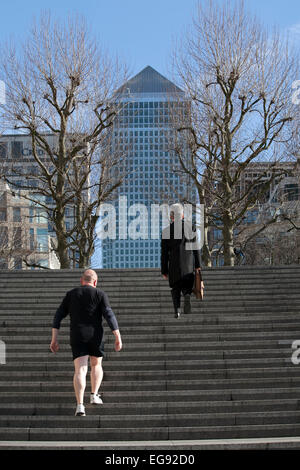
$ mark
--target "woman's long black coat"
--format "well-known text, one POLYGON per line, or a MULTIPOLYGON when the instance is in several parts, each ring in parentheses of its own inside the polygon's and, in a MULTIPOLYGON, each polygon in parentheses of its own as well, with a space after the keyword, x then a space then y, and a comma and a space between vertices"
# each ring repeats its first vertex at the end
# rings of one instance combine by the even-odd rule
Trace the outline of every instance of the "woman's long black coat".
MULTIPOLYGON (((174 238, 174 223, 171 223, 170 226, 165 229, 162 234, 161 245, 161 273, 168 276, 170 288, 172 286, 186 275, 194 272, 195 268, 199 268, 201 265, 201 259, 200 250, 190 250, 186 249, 186 244, 195 241, 195 239, 185 236, 184 221, 182 223, 182 238, 178 239, 174 238)), ((191 226, 190 225, 186 233, 191 233, 191 226)))

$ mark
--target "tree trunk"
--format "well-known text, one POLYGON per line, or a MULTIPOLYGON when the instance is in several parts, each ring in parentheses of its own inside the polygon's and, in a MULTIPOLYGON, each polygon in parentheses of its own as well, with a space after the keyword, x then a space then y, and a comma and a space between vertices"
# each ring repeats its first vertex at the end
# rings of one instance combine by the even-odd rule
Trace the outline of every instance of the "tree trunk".
POLYGON ((60 269, 70 269, 70 260, 68 254, 68 250, 67 248, 64 234, 61 235, 57 233, 57 247, 56 251, 60 264, 60 269))
POLYGON ((79 268, 84 269, 88 269, 90 266, 90 257, 87 255, 80 254, 79 264, 79 268))
POLYGON ((56 218, 55 223, 55 228, 57 239, 57 245, 56 252, 61 266, 59 267, 62 269, 70 269, 70 261, 68 251, 67 240, 65 234, 65 222, 64 211, 62 208, 57 210, 56 218))
POLYGON ((203 236, 204 242, 202 248, 202 259, 205 267, 212 267, 211 253, 208 242, 208 217, 206 216, 204 216, 204 231, 203 236))
POLYGON ((228 212, 224 214, 223 219, 223 229, 222 227, 223 238, 224 250, 223 248, 224 258, 224 265, 227 266, 234 266, 233 235, 233 223, 232 218, 230 212, 228 212))
POLYGON ((212 265, 211 256, 211 252, 209 248, 208 238, 209 220, 207 213, 205 201, 206 201, 205 194, 205 190, 202 185, 197 182, 197 188, 198 192, 199 200, 203 205, 204 203, 204 215, 203 232, 201 235, 203 238, 203 245, 201 251, 202 255, 202 259, 204 266, 209 267, 213 266, 212 265))

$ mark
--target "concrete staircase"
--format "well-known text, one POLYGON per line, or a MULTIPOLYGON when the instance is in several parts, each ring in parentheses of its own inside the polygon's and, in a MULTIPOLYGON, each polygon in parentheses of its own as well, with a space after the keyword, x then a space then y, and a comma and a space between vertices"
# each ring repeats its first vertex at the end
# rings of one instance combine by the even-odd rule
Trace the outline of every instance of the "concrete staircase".
MULTIPOLYGON (((101 389, 104 406, 86 405, 87 417, 74 417, 75 401, 72 382, 73 368, 69 339, 69 319, 64 319, 60 332, 60 350, 55 356, 49 350, 53 315, 65 292, 79 284, 80 271, 0 271, 0 339, 6 343, 6 364, 0 364, 0 443, 2 448, 19 448, 27 443, 33 447, 46 442, 64 444, 77 443, 103 445, 108 442, 122 446, 136 441, 151 442, 152 449, 162 441, 183 448, 196 440, 200 449, 202 441, 213 440, 218 443, 225 439, 258 439, 262 442, 273 437, 286 443, 300 436, 300 366, 292 363, 292 342, 300 339, 300 266, 283 267, 244 267, 204 269, 205 298, 202 302, 193 298, 191 315, 184 315, 178 320, 174 319, 169 286, 156 269, 106 270, 99 272, 99 287, 107 292, 118 320, 124 345, 123 350, 117 354, 113 349, 113 336, 106 326, 106 358, 104 362, 104 379, 101 389)), ((90 384, 88 379, 87 398, 90 391, 90 384)))

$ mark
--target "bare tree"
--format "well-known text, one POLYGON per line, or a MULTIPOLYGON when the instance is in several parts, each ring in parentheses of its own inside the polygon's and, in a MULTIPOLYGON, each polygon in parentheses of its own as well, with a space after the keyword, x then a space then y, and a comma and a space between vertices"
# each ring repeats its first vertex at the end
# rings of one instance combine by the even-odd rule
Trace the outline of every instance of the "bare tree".
POLYGON ((299 263, 299 235, 296 230, 300 230, 300 186, 299 173, 292 164, 293 175, 283 178, 275 186, 270 196, 268 201, 260 205, 258 215, 253 219, 252 223, 245 224, 236 237, 236 241, 241 247, 247 259, 247 264, 272 264, 276 263, 283 264, 299 263))
POLYGON ((251 238, 242 250, 246 260, 246 264, 251 265, 264 265, 268 264, 273 265, 283 265, 300 263, 300 237, 298 231, 288 232, 286 223, 283 221, 266 227, 261 236, 257 235, 255 238, 251 238))
POLYGON ((284 172, 279 161, 286 156, 283 144, 289 140, 292 134, 290 124, 294 116, 294 107, 291 101, 291 84, 297 75, 298 58, 290 54, 287 43, 276 33, 269 35, 256 19, 245 12, 242 1, 233 7, 229 2, 221 6, 217 2, 211 1, 206 8, 199 3, 197 14, 194 19, 191 31, 187 33, 181 46, 178 46, 174 55, 174 64, 177 75, 191 102, 190 116, 184 120, 177 119, 176 127, 179 134, 184 134, 190 143, 190 152, 183 154, 178 147, 179 161, 182 169, 192 176, 198 189, 200 200, 206 207, 207 225, 213 224, 222 231, 224 259, 225 265, 234 265, 234 232, 241 222, 250 207, 270 189, 273 179, 283 176, 284 172), (269 167, 257 172, 257 176, 246 187, 241 187, 240 181, 242 174, 259 161, 269 161, 269 167))
POLYGON ((73 196, 73 223, 69 232, 69 245, 73 254, 73 263, 78 263, 80 267, 87 267, 90 263, 91 257, 94 251, 96 235, 96 226, 98 219, 98 213, 97 208, 105 201, 112 201, 116 196, 116 190, 122 184, 125 177, 128 173, 126 166, 127 153, 116 148, 112 153, 111 142, 111 134, 109 133, 98 148, 91 149, 82 164, 81 159, 73 161, 71 176, 68 180, 73 196))
MULTIPOLYGON (((90 37, 87 27, 83 19, 70 18, 63 24, 52 19, 46 12, 33 26, 27 41, 17 51, 15 47, 6 45, 1 54, 0 73, 6 83, 6 104, 2 106, 7 127, 31 136, 32 154, 37 170, 34 174, 25 168, 23 189, 31 189, 31 197, 46 210, 57 239, 56 250, 62 268, 70 267, 69 249, 79 250, 80 266, 88 264, 94 238, 93 231, 95 224, 95 209, 114 189, 122 181, 109 180, 106 176, 108 167, 118 163, 119 155, 109 156, 101 147, 106 141, 107 132, 118 112, 115 101, 115 92, 126 79, 126 69, 101 50, 94 38, 90 37), (73 227, 66 227, 66 211, 72 208, 76 210, 73 227), (98 181, 91 175, 96 166, 100 177, 98 181), (43 150, 45 157, 40 156, 39 149, 43 150), (36 182, 33 188, 32 181, 36 182)), ((10 184, 14 184, 14 178, 7 178, 10 184)))

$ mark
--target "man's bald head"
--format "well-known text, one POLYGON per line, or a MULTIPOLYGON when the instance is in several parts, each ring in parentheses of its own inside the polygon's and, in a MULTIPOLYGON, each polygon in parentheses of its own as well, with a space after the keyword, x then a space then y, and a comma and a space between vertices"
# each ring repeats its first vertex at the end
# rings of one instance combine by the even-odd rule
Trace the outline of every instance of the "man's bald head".
POLYGON ((81 278, 81 284, 84 285, 91 285, 95 287, 96 287, 97 283, 98 277, 95 271, 91 269, 86 269, 88 270, 85 270, 81 278))

